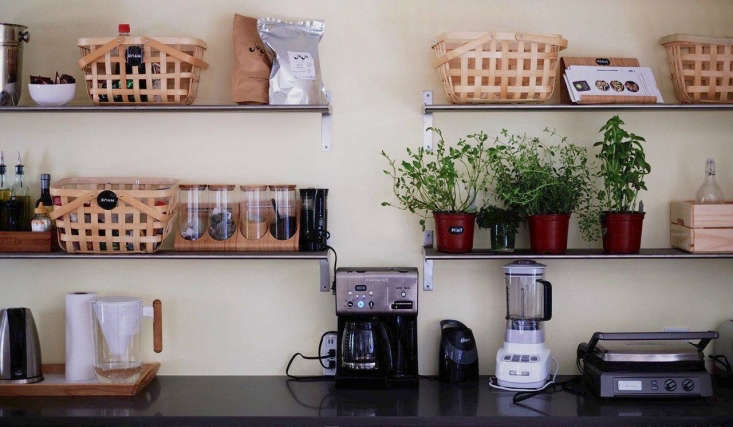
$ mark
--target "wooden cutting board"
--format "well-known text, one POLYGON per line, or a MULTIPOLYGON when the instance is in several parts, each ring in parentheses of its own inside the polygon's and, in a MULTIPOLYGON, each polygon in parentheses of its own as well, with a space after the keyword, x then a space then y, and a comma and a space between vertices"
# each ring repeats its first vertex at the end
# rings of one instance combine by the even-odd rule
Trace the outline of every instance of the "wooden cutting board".
POLYGON ((39 383, 29 384, 0 384, 0 397, 32 397, 55 396, 134 396, 147 387, 156 376, 161 363, 143 364, 143 369, 136 383, 132 384, 105 384, 96 382, 82 383, 71 383, 65 381, 65 364, 48 364, 41 367, 45 379, 39 383))

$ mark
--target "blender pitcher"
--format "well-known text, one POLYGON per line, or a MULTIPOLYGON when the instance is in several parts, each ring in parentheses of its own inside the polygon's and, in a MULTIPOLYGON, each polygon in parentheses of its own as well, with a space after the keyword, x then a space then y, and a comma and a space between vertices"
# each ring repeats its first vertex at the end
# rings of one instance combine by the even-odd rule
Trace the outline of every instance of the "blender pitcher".
POLYGON ((152 307, 144 307, 141 298, 125 297, 102 297, 92 303, 92 312, 94 327, 95 360, 94 365, 97 378, 101 383, 136 383, 142 370, 140 335, 143 317, 154 317, 154 351, 159 354, 162 350, 162 312, 160 300, 155 300, 152 307))

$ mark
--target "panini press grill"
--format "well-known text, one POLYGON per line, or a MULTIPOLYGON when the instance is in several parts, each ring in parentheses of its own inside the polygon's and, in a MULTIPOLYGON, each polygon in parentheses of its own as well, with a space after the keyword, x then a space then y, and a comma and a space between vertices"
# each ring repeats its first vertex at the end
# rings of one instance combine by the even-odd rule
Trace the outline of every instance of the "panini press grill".
POLYGON ((578 367, 582 372, 585 384, 599 397, 705 397, 712 396, 711 378, 705 367, 705 358, 703 351, 710 341, 718 337, 718 333, 713 331, 706 332, 667 332, 611 333, 595 332, 588 343, 581 343, 577 350, 578 367), (696 345, 688 340, 700 340, 696 345))

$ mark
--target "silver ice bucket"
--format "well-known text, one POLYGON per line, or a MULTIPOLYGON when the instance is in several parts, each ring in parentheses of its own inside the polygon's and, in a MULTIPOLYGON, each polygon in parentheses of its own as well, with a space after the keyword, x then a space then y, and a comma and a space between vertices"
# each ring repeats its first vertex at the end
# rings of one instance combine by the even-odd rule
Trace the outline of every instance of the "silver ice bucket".
POLYGON ((13 24, 0 23, 0 106, 13 106, 17 105, 21 95, 22 83, 22 44, 29 42, 29 34, 26 26, 13 24))

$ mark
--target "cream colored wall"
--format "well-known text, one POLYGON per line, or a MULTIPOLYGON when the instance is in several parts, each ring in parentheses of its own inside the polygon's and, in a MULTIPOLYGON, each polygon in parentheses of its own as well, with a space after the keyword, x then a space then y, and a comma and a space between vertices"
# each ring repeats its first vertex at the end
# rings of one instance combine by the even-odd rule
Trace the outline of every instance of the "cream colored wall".
MULTIPOLYGON (((108 175, 173 176, 184 180, 246 183, 289 182, 330 187, 330 231, 342 265, 422 265, 421 234, 416 218, 378 204, 391 196, 380 149, 401 157, 405 147, 421 145, 421 90, 434 89, 437 102, 445 102, 437 75, 431 67, 431 40, 441 32, 455 30, 509 30, 562 33, 570 42, 566 55, 634 56, 653 69, 667 102, 674 102, 664 50, 656 43, 661 36, 677 32, 720 35, 730 34, 733 3, 727 0, 561 1, 363 1, 347 0, 231 1, 53 1, 3 1, 0 21, 27 24, 32 38, 25 51, 24 74, 51 74, 58 70, 78 76, 76 37, 114 35, 118 22, 129 22, 135 34, 196 36, 209 43, 205 58, 212 66, 202 77, 197 103, 229 103, 232 14, 237 12, 254 16, 279 15, 325 18, 328 27, 320 49, 325 80, 334 97, 334 143, 331 153, 319 151, 320 122, 317 115, 274 114, 0 114, 0 148, 7 153, 22 150, 34 188, 41 170, 55 177, 108 175)), ((63 295, 78 289, 164 300, 165 350, 156 356, 149 349, 146 358, 161 361, 164 374, 281 374, 292 352, 313 353, 321 332, 335 326, 332 295, 318 292, 318 267, 313 262, 247 261, 0 261, 0 306, 31 306, 40 330, 45 362, 62 362, 64 352, 63 295)), ((596 330, 656 330, 667 327, 710 329, 731 316, 733 263, 726 261, 640 261, 548 261, 547 277, 554 283, 554 316, 548 327, 548 344, 562 362, 563 373, 573 371, 575 346, 596 330)), ((719 165, 719 181, 733 195, 733 121, 729 112, 628 112, 621 114, 629 128, 646 137, 648 157, 653 167, 643 199, 647 208, 643 246, 668 247, 668 200, 692 197, 700 181, 705 157, 715 157, 719 165)), ((436 262, 435 292, 420 292, 419 340, 421 373, 435 373, 439 319, 456 317, 471 326, 478 339, 482 374, 493 372, 495 352, 503 341, 504 295, 501 262, 436 262)), ((481 128, 494 136, 502 127, 537 134, 546 126, 554 127, 577 143, 589 144, 610 113, 520 113, 436 114, 435 121, 452 139, 481 128)), ((300 363, 300 372, 317 372, 315 364, 300 363)), ((476 237, 478 247, 489 245, 483 231, 476 237)), ((583 246, 573 229, 570 246, 583 246)), ((80 90, 76 101, 89 102, 80 90)))

